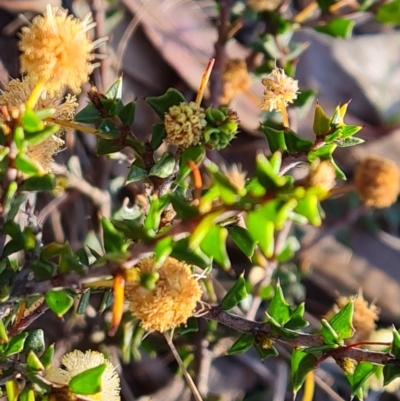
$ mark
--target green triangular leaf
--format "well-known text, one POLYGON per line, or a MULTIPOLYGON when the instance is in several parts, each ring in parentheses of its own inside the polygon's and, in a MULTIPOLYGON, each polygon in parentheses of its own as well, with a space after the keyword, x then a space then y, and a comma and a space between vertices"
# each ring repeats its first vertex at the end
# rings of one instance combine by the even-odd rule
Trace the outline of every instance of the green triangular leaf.
POLYGON ((114 138, 118 138, 121 136, 121 132, 111 120, 104 119, 99 125, 98 127, 98 131, 108 138, 112 139, 114 138))
POLYGON ((278 214, 280 203, 277 201, 272 201, 257 210, 249 212, 246 217, 246 223, 247 229, 253 241, 257 242, 260 249, 266 257, 272 257, 274 252, 275 236, 275 224, 271 220, 275 219, 277 212, 278 214))
POLYGON ((196 146, 185 150, 182 152, 180 160, 180 166, 178 174, 176 180, 179 183, 183 182, 184 179, 190 174, 191 170, 188 164, 189 160, 194 162, 197 166, 204 157, 205 151, 202 146, 196 146))
POLYGON ((321 333, 325 343, 328 344, 337 344, 341 345, 342 341, 340 340, 338 335, 326 319, 321 319, 322 326, 321 333))
POLYGON ((92 103, 90 103, 75 116, 74 121, 81 123, 94 124, 98 123, 101 119, 99 112, 96 108, 92 103))
POLYGON ((274 295, 268 307, 268 313, 281 327, 290 320, 292 313, 290 306, 285 299, 279 281, 275 287, 274 295))
POLYGON ((266 349, 257 344, 254 344, 254 347, 258 353, 262 361, 270 357, 273 357, 279 355, 279 354, 276 348, 272 346, 273 347, 269 348, 266 349))
POLYGON ((297 349, 292 352, 291 360, 292 378, 293 387, 295 394, 301 388, 303 384, 307 374, 314 369, 317 361, 317 358, 312 354, 307 353, 302 349, 297 349))
POLYGON ((320 213, 318 196, 313 193, 307 193, 304 197, 298 200, 298 203, 294 210, 296 213, 306 217, 310 224, 316 226, 320 226, 322 223, 322 219, 320 213))
POLYGON ((53 174, 48 174, 41 176, 37 176, 31 177, 25 180, 22 184, 19 189, 23 191, 52 191, 55 187, 55 178, 53 174))
POLYGON ((205 269, 211 265, 211 259, 198 248, 197 249, 193 249, 189 247, 189 240, 190 239, 186 238, 179 241, 173 241, 173 249, 171 253, 171 256, 177 259, 181 260, 199 267, 202 269, 205 269))
POLYGON ((395 379, 399 377, 400 377, 400 367, 392 364, 388 364, 383 367, 384 384, 385 386, 387 385, 395 379))
POLYGON ((123 80, 121 75, 110 87, 105 94, 105 97, 108 99, 121 99, 122 95, 122 88, 123 80))
POLYGON ((341 129, 342 129, 341 139, 345 139, 351 137, 360 131, 363 127, 363 126, 344 125, 343 125, 341 129))
POLYGON ((250 349, 254 344, 255 338, 254 340, 254 335, 250 333, 243 333, 227 352, 227 355, 232 355, 244 353, 250 349))
POLYGON ((213 258, 215 262, 222 266, 225 270, 229 270, 231 266, 230 260, 226 248, 226 240, 228 233, 227 229, 218 225, 213 225, 210 229, 201 243, 200 247, 204 253, 213 258))
POLYGON ((20 153, 16 156, 15 161, 15 167, 21 172, 30 175, 39 173, 39 168, 36 162, 30 158, 25 154, 21 153, 20 153))
POLYGON ((64 290, 52 290, 46 293, 45 298, 46 302, 49 307, 56 315, 60 317, 67 313, 72 306, 74 301, 72 297, 64 290))
POLYGON ((313 126, 313 130, 316 136, 319 137, 324 137, 330 130, 331 129, 330 124, 330 118, 326 116, 326 115, 322 107, 317 103, 315 109, 314 119, 313 126))
POLYGON ((133 101, 128 103, 119 111, 118 116, 123 124, 127 126, 131 126, 134 122, 135 114, 136 103, 137 102, 133 101))
POLYGON ((161 145, 165 139, 167 135, 165 128, 164 123, 157 123, 152 125, 152 134, 150 142, 150 145, 153 150, 157 150, 161 145))
POLYGON ((125 239, 123 235, 117 230, 115 228, 111 221, 103 218, 101 220, 103 231, 104 247, 107 253, 120 252, 125 250, 125 239))
POLYGON ((229 310, 237 305, 248 296, 246 288, 246 283, 243 275, 241 275, 222 300, 219 307, 223 310, 229 310))
POLYGON ((392 332, 393 330, 393 337, 391 349, 391 353, 398 359, 400 359, 400 335, 398 331, 393 327, 392 332))
POLYGON ((361 144, 365 142, 363 139, 354 137, 349 137, 351 138, 340 139, 335 141, 335 144, 339 147, 348 147, 355 146, 361 144))
POLYGON ((304 302, 298 306, 292 314, 290 319, 284 326, 285 328, 293 330, 298 330, 302 328, 309 326, 309 322, 303 318, 303 317, 305 310, 305 306, 304 302))
POLYGON ((314 144, 314 142, 303 138, 288 128, 286 128, 284 133, 285 137, 285 142, 289 153, 299 153, 308 152, 314 144))
POLYGON ((150 97, 146 98, 146 101, 158 115, 163 121, 164 119, 165 113, 168 112, 169 108, 175 105, 179 105, 180 103, 185 102, 185 98, 180 92, 173 88, 169 88, 165 94, 161 96, 157 97, 150 97))
POLYGON ((353 374, 348 376, 351 386, 352 395, 356 395, 357 393, 362 387, 366 380, 374 373, 376 366, 369 362, 359 362, 353 374))
POLYGON ((55 349, 54 343, 53 343, 46 349, 42 355, 41 354, 40 360, 43 365, 45 369, 48 369, 50 367, 54 357, 54 351, 55 353, 54 347, 55 349))
POLYGON ((340 340, 346 339, 352 337, 354 330, 352 323, 353 319, 354 307, 354 301, 352 300, 343 308, 328 321, 330 325, 337 334, 340 340))
POLYGON ((162 178, 167 178, 173 173, 175 165, 175 159, 174 155, 166 151, 151 169, 149 173, 149 175, 156 176, 162 178))
POLYGON ((90 288, 89 288, 81 294, 79 301, 79 302, 76 313, 79 315, 81 314, 85 314, 86 312, 87 307, 89 303, 91 292, 90 288))
POLYGON ((24 130, 29 133, 35 133, 39 131, 42 131, 45 127, 44 123, 43 122, 36 114, 32 109, 27 109, 22 117, 22 122, 24 130))
POLYGON ((41 131, 30 134, 28 132, 25 136, 25 139, 28 146, 35 146, 40 144, 43 142, 58 131, 59 131, 60 127, 56 125, 48 125, 42 130, 41 131))
POLYGON ((394 0, 382 5, 378 8, 378 9, 376 13, 376 18, 378 22, 389 24, 399 24, 400 22, 400 0, 394 0))
POLYGON ((351 37, 353 28, 356 22, 346 18, 338 17, 332 19, 326 24, 322 26, 315 26, 315 30, 319 32, 324 33, 331 36, 339 38, 347 38, 351 37))
POLYGON ((98 138, 96 151, 97 155, 105 155, 118 152, 122 150, 125 146, 126 145, 121 145, 121 142, 119 138, 115 139, 110 139, 98 138))
POLYGON ((35 401, 35 394, 33 390, 26 387, 19 396, 18 401, 35 401))
POLYGON ((128 183, 140 181, 146 179, 148 175, 146 170, 142 167, 142 162, 141 164, 140 159, 136 159, 134 163, 132 164, 129 172, 127 178, 126 183, 128 183))
POLYGON ((287 150, 286 144, 285 141, 284 131, 282 130, 277 130, 271 127, 264 125, 260 125, 260 129, 265 135, 268 141, 269 146, 271 153, 273 153, 279 150, 283 152, 287 150))
POLYGON ((73 393, 83 395, 90 395, 95 394, 101 391, 102 376, 107 366, 105 363, 98 366, 87 370, 73 377, 69 382, 69 388, 73 393))
POLYGON ((238 226, 228 226, 227 228, 230 236, 233 241, 244 254, 248 257, 252 257, 256 244, 256 243, 251 237, 249 233, 245 228, 238 226))
POLYGON ((27 365, 29 369, 30 370, 35 372, 42 371, 45 369, 39 358, 34 351, 30 350, 27 357, 27 365))
POLYGON ((4 355, 8 357, 9 356, 22 352, 26 338, 27 338, 29 333, 28 332, 25 332, 18 334, 10 338, 10 340, 5 350, 4 351, 4 355))
POLYGON ((333 143, 329 143, 319 147, 309 152, 308 152, 307 156, 308 160, 312 163, 314 160, 318 158, 322 160, 330 160, 331 156, 335 149, 336 149, 337 145, 333 143))

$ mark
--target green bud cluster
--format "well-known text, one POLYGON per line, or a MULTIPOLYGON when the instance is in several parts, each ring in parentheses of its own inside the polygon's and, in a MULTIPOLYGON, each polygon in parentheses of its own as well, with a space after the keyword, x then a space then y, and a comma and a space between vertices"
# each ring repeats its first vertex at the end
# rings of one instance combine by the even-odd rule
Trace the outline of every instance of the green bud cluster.
POLYGON ((225 107, 219 108, 221 109, 209 108, 205 111, 207 124, 203 131, 204 142, 207 148, 220 150, 225 148, 232 141, 236 134, 239 126, 239 120, 235 112, 225 107))

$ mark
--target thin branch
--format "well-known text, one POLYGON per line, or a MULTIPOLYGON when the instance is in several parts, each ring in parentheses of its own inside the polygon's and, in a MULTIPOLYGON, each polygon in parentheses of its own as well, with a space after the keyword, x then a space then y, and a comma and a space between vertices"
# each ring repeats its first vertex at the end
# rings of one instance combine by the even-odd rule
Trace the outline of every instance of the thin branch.
POLYGON ((291 155, 283 158, 282 163, 280 170, 280 174, 283 175, 290 171, 293 168, 302 163, 303 163, 307 162, 307 155, 305 154, 299 154, 295 155, 291 155))
POLYGON ((53 169, 54 173, 65 176, 68 180, 68 188, 72 188, 77 190, 84 195, 88 197, 99 210, 102 216, 109 217, 111 213, 111 200, 110 195, 108 191, 103 191, 96 187, 90 184, 82 178, 75 175, 69 171, 65 166, 54 164, 53 169))
POLYGON ((195 355, 196 369, 195 380, 199 393, 206 397, 208 394, 208 386, 209 378, 213 357, 212 353, 209 348, 209 341, 205 338, 205 334, 207 330, 207 326, 205 320, 201 319, 199 322, 199 330, 196 336, 196 348, 195 355))
POLYGON ((166 334, 168 333, 164 333, 164 335, 171 350, 175 358, 175 359, 179 365, 182 372, 195 400, 198 401, 203 401, 201 396, 196 386, 188 372, 172 340, 172 335, 166 334))
POLYGON ((274 383, 274 393, 273 400, 271 401, 280 401, 285 400, 285 396, 287 388, 288 368, 288 364, 287 362, 280 359, 278 359, 277 364, 277 372, 274 383))
MULTIPOLYGON (((105 37, 105 6, 102 0, 90 0, 90 8, 93 15, 94 22, 96 22, 96 25, 94 29, 95 33, 95 40, 100 39, 105 37)), ((108 57, 100 60, 100 68, 94 71, 95 75, 99 75, 97 81, 101 90, 105 90, 108 86, 108 76, 110 69, 110 62, 108 57)), ((104 41, 99 48, 99 54, 107 54, 107 47, 104 41)))
MULTIPOLYGON (((255 335, 264 335, 276 341, 284 343, 294 348, 302 347, 306 348, 324 345, 324 340, 320 334, 314 334, 296 333, 296 337, 292 338, 288 338, 277 335, 274 331, 272 326, 268 323, 251 321, 246 319, 229 313, 222 310, 218 307, 211 307, 207 313, 203 317, 209 320, 213 320, 237 331, 251 333, 255 335)), ((390 354, 376 351, 372 351, 345 346, 340 346, 333 350, 329 351, 330 356, 337 358, 349 358, 358 362, 365 361, 381 365, 394 364, 400 367, 400 361, 390 354)))
POLYGON ((26 317, 22 319, 17 323, 13 325, 8 333, 8 336, 12 337, 22 332, 28 327, 37 319, 49 309, 49 308, 46 303, 44 303, 38 307, 33 313, 26 317))
POLYGON ((369 213, 371 209, 364 205, 360 205, 358 208, 352 209, 343 217, 332 225, 323 227, 323 229, 314 234, 310 239, 306 237, 302 245, 301 249, 297 255, 297 259, 303 259, 310 249, 317 245, 320 241, 329 236, 335 235, 339 231, 342 229, 353 225, 354 222, 359 218, 369 213))
POLYGON ((314 374, 314 379, 317 386, 319 387, 335 401, 345 401, 345 399, 344 399, 337 394, 329 385, 325 383, 323 379, 321 378, 316 374, 315 376, 314 374))
POLYGON ((229 38, 230 29, 229 24, 229 19, 231 11, 232 0, 220 0, 219 4, 220 8, 220 15, 218 29, 218 38, 215 44, 215 63, 210 79, 210 102, 214 107, 218 107, 220 96, 222 92, 222 76, 224 71, 226 60, 226 52, 225 47, 226 43, 229 38))

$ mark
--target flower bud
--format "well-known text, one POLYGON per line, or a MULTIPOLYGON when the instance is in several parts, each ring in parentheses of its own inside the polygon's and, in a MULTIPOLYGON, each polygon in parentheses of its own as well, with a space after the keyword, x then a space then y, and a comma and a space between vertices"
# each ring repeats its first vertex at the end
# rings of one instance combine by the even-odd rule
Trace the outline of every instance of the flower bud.
POLYGON ((377 156, 371 155, 360 161, 355 170, 354 181, 354 185, 359 196, 366 205, 378 208, 383 208, 391 206, 397 199, 400 189, 400 175, 398 167, 393 161, 377 156))

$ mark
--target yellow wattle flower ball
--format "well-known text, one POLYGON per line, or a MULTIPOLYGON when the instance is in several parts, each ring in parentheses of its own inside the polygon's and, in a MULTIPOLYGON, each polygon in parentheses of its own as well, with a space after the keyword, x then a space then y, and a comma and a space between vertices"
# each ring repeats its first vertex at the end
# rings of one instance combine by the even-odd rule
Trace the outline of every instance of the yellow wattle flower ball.
POLYGON ((400 172, 397 166, 393 161, 377 156, 371 155, 360 161, 355 170, 354 179, 354 185, 359 196, 366 205, 378 208, 383 208, 391 206, 396 201, 400 191, 400 172))
POLYGON ((82 21, 68 14, 68 10, 48 6, 45 15, 35 17, 30 25, 22 28, 20 36, 19 48, 22 53, 20 57, 22 72, 28 74, 36 81, 43 82, 47 91, 53 93, 59 91, 66 85, 75 93, 79 93, 83 83, 87 82, 94 67, 92 63, 94 56, 92 52, 95 46, 88 36, 87 31, 94 26, 90 21, 90 15, 82 21))
POLYGON ((281 106, 287 106, 288 103, 292 103, 297 98, 298 90, 298 81, 286 75, 283 69, 275 68, 269 75, 262 80, 262 84, 266 87, 265 88, 261 105, 260 104, 261 109, 271 111, 276 110, 280 110, 281 106))
POLYGON ((167 143, 183 148, 188 148, 196 145, 201 141, 202 133, 202 129, 206 126, 205 113, 204 109, 194 102, 187 103, 183 102, 178 105, 170 107, 168 112, 165 114, 164 123, 165 129, 167 133, 167 137, 166 139, 167 143))
POLYGON ((137 266, 140 275, 154 273, 158 273, 159 277, 155 283, 154 288, 150 289, 143 287, 138 279, 130 280, 129 270, 127 276, 127 282, 125 288, 125 294, 130 303, 129 307, 134 316, 138 318, 142 327, 149 332, 157 331, 164 332, 177 327, 182 324, 186 324, 188 319, 194 314, 197 302, 201 299, 202 291, 200 285, 196 279, 192 274, 189 266, 169 256, 160 268, 155 268, 154 258, 143 259, 137 266))
POLYGON ((64 355, 61 359, 61 363, 65 368, 57 367, 50 367, 44 374, 46 380, 56 385, 63 385, 67 386, 73 377, 89 369, 96 367, 105 363, 106 367, 102 375, 101 382, 101 391, 95 394, 85 396, 87 399, 95 401, 120 401, 120 381, 117 373, 113 365, 106 359, 102 353, 96 351, 88 350, 85 353, 79 350, 75 350, 64 355))

